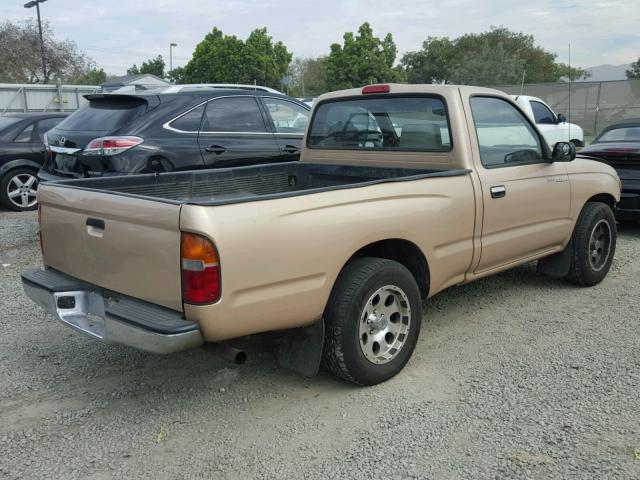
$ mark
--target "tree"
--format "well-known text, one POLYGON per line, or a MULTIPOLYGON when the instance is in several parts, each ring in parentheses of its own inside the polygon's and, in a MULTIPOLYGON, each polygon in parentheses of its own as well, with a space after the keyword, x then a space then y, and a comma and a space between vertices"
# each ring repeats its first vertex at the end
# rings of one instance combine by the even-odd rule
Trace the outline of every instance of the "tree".
POLYGON ((58 79, 64 81, 85 74, 95 67, 95 63, 81 51, 72 40, 59 40, 54 37, 54 33, 48 22, 42 23, 46 71, 46 76, 42 70, 42 59, 37 22, 32 19, 28 19, 17 23, 6 21, 0 24, 0 82, 30 83, 48 83, 52 79, 58 79))
POLYGON ((520 82, 524 71, 528 83, 555 82, 567 77, 573 80, 588 77, 589 73, 583 69, 570 67, 556 61, 557 56, 536 45, 534 37, 523 33, 513 32, 503 27, 492 27, 489 31, 478 34, 466 34, 455 39, 429 37, 423 44, 422 50, 405 54, 400 62, 406 70, 409 81, 413 83, 461 83, 483 85, 493 85, 520 82))
POLYGON ((628 79, 640 79, 640 58, 635 62, 631 63, 630 68, 625 72, 628 79))
POLYGON ((371 83, 390 82, 402 80, 403 74, 402 70, 393 66, 397 53, 397 49, 390 32, 382 40, 374 36, 370 24, 365 22, 359 27, 357 36, 350 32, 345 33, 343 37, 344 45, 332 44, 330 48, 330 53, 326 59, 327 87, 332 90, 349 88, 371 83))
POLYGON ((173 83, 177 84, 181 84, 185 83, 185 77, 184 68, 182 67, 177 67, 167 72, 167 78, 173 83))
POLYGON ((289 75, 292 81, 290 91, 291 95, 300 97, 309 96, 316 96, 328 91, 327 83, 326 64, 326 57, 310 58, 304 58, 298 57, 294 59, 289 68, 289 75))
POLYGON ((267 28, 253 30, 245 42, 235 36, 224 35, 222 31, 214 27, 196 47, 193 57, 184 67, 184 80, 188 83, 256 83, 280 89, 280 81, 287 74, 288 66, 291 61, 292 55, 281 41, 274 43, 272 38, 267 33, 267 28))
POLYGON ((94 68, 93 69, 69 79, 68 83, 78 85, 100 85, 107 81, 107 75, 103 68, 94 68))
POLYGON ((136 64, 127 70, 127 75, 149 74, 154 75, 162 79, 165 75, 164 71, 165 67, 165 63, 161 54, 156 57, 143 62, 139 69, 136 64))

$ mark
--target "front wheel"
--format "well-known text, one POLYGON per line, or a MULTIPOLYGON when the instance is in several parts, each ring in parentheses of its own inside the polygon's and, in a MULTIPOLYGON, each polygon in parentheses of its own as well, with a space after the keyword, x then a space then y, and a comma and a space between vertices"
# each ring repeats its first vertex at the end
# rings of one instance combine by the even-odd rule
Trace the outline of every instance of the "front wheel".
POLYGON ((364 257, 353 260, 345 266, 335 285, 325 312, 326 334, 323 356, 323 365, 335 375, 358 385, 373 385, 387 380, 402 370, 413 353, 420 331, 422 315, 421 297, 416 281, 407 268, 396 262, 386 259, 364 257))
POLYGON ((36 198, 38 183, 35 170, 24 168, 17 168, 7 172, 0 182, 0 201, 5 207, 15 211, 21 211, 32 210, 37 207, 37 202, 36 198))
POLYGON ((573 250, 569 272, 566 278, 570 282, 580 286, 592 286, 601 282, 609 271, 615 253, 617 234, 615 219, 613 212, 607 204, 596 202, 589 202, 584 207, 579 216, 573 233, 571 246, 573 250))

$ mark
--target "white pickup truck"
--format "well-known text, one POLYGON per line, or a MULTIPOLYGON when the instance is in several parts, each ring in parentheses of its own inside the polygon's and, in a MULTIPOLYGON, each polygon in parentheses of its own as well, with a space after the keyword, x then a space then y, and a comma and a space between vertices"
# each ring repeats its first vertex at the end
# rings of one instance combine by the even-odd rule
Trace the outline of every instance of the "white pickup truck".
POLYGON ((537 97, 522 95, 512 95, 512 97, 521 109, 528 115, 531 120, 535 122, 538 129, 543 135, 551 147, 558 142, 571 142, 577 147, 584 147, 584 137, 583 130, 580 126, 567 122, 565 116, 560 113, 556 114, 544 101, 537 97))

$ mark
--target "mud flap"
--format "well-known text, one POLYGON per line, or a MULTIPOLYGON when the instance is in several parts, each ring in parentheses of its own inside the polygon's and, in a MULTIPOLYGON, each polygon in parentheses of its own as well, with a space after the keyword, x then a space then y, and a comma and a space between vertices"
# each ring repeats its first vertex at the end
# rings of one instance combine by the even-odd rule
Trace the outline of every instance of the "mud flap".
POLYGON ((325 327, 323 318, 309 327, 292 330, 283 337, 280 344, 278 354, 278 362, 281 367, 292 370, 306 377, 311 377, 317 375, 320 367, 324 338, 324 333, 325 327))
POLYGON ((538 260, 537 267, 537 272, 556 278, 562 278, 568 275, 571 264, 573 249, 572 239, 563 251, 538 260))

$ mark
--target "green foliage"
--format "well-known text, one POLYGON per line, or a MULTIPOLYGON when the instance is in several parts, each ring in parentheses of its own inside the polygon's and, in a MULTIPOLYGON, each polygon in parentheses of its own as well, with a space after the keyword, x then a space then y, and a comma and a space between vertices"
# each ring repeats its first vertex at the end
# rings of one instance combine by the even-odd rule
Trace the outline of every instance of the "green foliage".
POLYGON ((365 22, 359 27, 357 36, 350 32, 345 33, 343 37, 344 45, 332 44, 330 48, 330 53, 325 61, 327 84, 327 89, 332 90, 350 88, 372 83, 400 81, 404 78, 402 69, 393 67, 397 53, 397 49, 390 32, 382 40, 374 36, 371 26, 365 22))
POLYGON ((167 72, 167 76, 168 80, 172 82, 172 83, 179 84, 185 83, 185 77, 184 68, 182 67, 177 67, 167 72))
POLYGON ((94 68, 84 73, 78 75, 70 79, 69 82, 70 84, 81 85, 100 85, 107 81, 107 75, 103 68, 94 68))
POLYGON ((467 34, 455 39, 429 37, 423 44, 422 50, 408 53, 403 56, 401 63, 406 70, 409 83, 451 83, 485 85, 517 83, 521 81, 524 70, 527 83, 556 82, 563 78, 577 79, 587 78, 589 74, 584 70, 556 62, 556 55, 536 45, 532 35, 511 31, 503 27, 492 27, 489 31, 478 34, 467 34))
POLYGON ((289 68, 289 75, 292 81, 290 88, 290 95, 298 97, 313 96, 317 96, 328 91, 327 86, 326 57, 310 58, 301 58, 299 57, 294 59, 289 68))
POLYGON ((154 75, 162 79, 165 75, 164 68, 165 70, 165 63, 162 55, 158 55, 157 57, 144 61, 140 67, 135 64, 127 70, 127 75, 149 74, 154 75))
POLYGON ((286 74, 292 55, 281 41, 274 43, 266 28, 255 29, 244 42, 235 36, 224 35, 218 28, 214 28, 196 47, 193 57, 184 68, 184 81, 188 83, 256 83, 280 89, 280 81, 286 74))
POLYGON ((626 75, 628 79, 640 79, 640 58, 638 58, 638 60, 630 65, 630 69, 626 70, 626 75))

